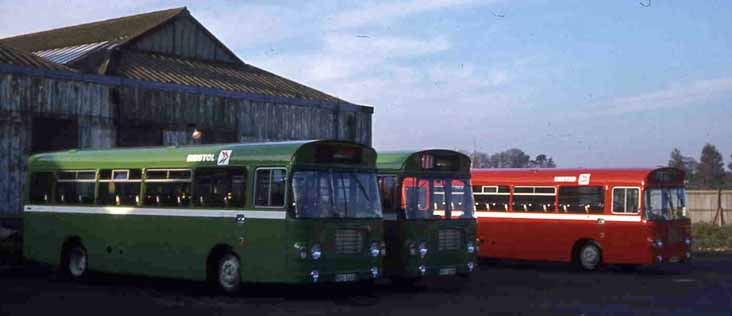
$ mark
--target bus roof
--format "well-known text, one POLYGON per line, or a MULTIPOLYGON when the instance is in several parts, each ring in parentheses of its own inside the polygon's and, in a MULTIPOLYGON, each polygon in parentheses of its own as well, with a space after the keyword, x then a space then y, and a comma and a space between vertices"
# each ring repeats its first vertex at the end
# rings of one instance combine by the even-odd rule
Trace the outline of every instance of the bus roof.
POLYGON ((473 183, 479 185, 491 184, 542 185, 550 186, 559 185, 593 185, 616 184, 620 185, 663 184, 683 185, 684 174, 681 169, 665 168, 650 168, 584 169, 556 169, 552 168, 540 169, 471 169, 471 176, 473 183))
POLYGON ((367 157, 363 162, 366 167, 375 168, 375 153, 372 148, 352 142, 328 140, 304 140, 296 141, 253 143, 243 143, 154 147, 138 147, 96 150, 73 150, 33 155, 29 160, 29 168, 34 169, 68 169, 91 168, 89 169, 122 167, 131 168, 187 168, 223 165, 217 162, 223 152, 228 153, 229 161, 225 164, 239 165, 251 162, 257 162, 263 164, 288 164, 294 162, 296 155, 302 156, 309 155, 309 159, 313 160, 314 147, 321 145, 327 146, 332 145, 351 148, 360 148, 367 157))
POLYGON ((465 175, 469 175, 470 169, 470 158, 464 154, 456 151, 441 149, 426 149, 415 151, 393 151, 379 152, 377 159, 377 167, 380 172, 397 172, 448 173, 465 175), (422 158, 426 155, 432 156, 429 168, 424 168, 422 158))

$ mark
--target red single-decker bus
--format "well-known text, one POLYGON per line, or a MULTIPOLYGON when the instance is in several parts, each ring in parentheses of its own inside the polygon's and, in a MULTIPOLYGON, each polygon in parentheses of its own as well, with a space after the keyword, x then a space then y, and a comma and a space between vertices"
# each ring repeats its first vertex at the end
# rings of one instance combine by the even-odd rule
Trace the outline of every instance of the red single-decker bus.
POLYGON ((690 221, 686 214, 683 171, 672 168, 652 169, 471 169, 476 215, 478 219, 479 256, 485 258, 498 258, 547 261, 573 262, 583 269, 594 270, 603 264, 636 265, 687 262, 691 259, 690 221))

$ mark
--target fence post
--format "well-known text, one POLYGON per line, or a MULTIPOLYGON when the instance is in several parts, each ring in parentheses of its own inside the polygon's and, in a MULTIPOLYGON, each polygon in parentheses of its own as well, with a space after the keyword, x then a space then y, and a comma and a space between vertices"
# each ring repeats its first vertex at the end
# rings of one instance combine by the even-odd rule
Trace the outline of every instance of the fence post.
POLYGON ((724 226, 725 225, 724 212, 722 208, 722 190, 723 189, 719 188, 717 194, 717 207, 715 215, 713 221, 714 224, 720 227, 724 226))

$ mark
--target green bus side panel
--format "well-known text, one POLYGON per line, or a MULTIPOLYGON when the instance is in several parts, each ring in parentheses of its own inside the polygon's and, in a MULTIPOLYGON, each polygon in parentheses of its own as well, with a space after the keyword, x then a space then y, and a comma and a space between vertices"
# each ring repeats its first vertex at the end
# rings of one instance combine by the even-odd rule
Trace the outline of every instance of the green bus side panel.
POLYGON ((62 246, 65 240, 72 236, 79 236, 89 255, 89 266, 91 270, 199 280, 205 280, 207 258, 213 248, 219 244, 229 245, 241 258, 243 281, 277 281, 282 279, 284 274, 284 259, 285 220, 248 219, 246 224, 238 225, 231 218, 204 218, 169 216, 153 216, 85 214, 25 213, 24 252, 28 259, 55 265, 59 264, 62 246), (244 237, 244 245, 240 244, 240 237, 244 237))

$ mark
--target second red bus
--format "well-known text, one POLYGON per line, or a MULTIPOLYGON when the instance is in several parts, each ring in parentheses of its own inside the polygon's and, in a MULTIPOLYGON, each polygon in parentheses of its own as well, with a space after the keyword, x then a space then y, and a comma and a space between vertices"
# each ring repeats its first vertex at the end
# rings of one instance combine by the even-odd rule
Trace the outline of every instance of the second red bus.
POLYGON ((686 214, 683 171, 671 168, 653 169, 473 169, 471 173, 478 225, 479 257, 548 261, 573 262, 585 270, 594 270, 604 264, 637 265, 687 262, 691 257, 690 221, 686 214))

